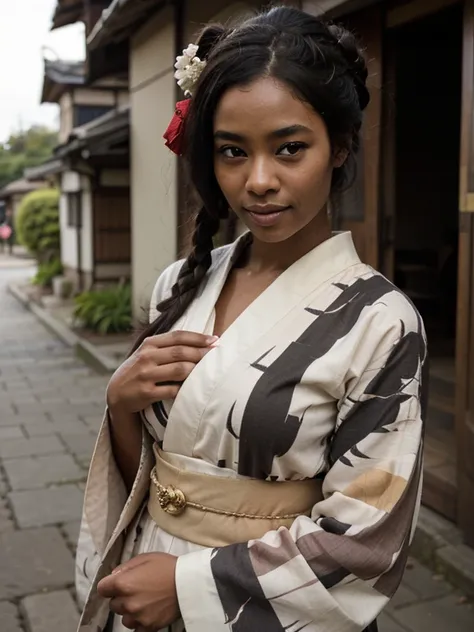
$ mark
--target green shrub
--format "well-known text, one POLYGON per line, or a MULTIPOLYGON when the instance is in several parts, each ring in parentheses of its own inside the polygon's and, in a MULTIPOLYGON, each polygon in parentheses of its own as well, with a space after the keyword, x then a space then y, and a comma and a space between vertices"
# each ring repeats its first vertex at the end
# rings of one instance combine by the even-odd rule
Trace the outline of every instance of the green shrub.
POLYGON ((53 278, 62 274, 63 270, 63 267, 59 259, 52 259, 51 261, 47 261, 39 264, 37 273, 33 280, 33 284, 38 285, 42 287, 51 287, 53 278))
POLYGON ((59 258, 60 254, 59 196, 58 190, 52 189, 45 189, 32 192, 25 196, 21 203, 16 216, 16 229, 19 242, 23 245, 35 256, 39 263, 50 261, 59 258))
POLYGON ((82 326, 93 331, 101 334, 127 332, 131 330, 132 324, 131 287, 128 285, 121 285, 111 288, 98 291, 89 291, 78 295, 75 299, 74 319, 80 322, 82 326))

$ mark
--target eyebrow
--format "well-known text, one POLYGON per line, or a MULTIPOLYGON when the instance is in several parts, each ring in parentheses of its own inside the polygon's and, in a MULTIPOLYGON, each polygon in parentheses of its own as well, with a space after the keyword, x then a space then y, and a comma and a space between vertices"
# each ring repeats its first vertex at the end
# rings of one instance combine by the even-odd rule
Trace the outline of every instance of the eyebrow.
MULTIPOLYGON (((272 131, 269 135, 270 138, 285 138, 301 132, 312 132, 309 128, 300 124, 295 124, 283 128, 272 131)), ((246 140, 245 136, 237 133, 223 130, 217 130, 214 135, 215 140, 242 142, 246 140)))

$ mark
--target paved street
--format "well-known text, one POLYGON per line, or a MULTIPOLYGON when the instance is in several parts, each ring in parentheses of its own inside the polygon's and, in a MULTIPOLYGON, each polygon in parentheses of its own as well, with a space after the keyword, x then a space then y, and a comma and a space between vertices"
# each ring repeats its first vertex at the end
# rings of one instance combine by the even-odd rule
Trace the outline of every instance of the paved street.
POLYGON ((29 272, 21 259, 13 268, 13 262, 0 254, 0 632, 75 632, 78 617, 73 590, 73 552, 78 530, 84 484, 89 460, 102 411, 106 378, 97 375, 74 357, 73 353, 37 322, 36 318, 7 293, 6 286, 10 280, 23 278, 29 272))
MULTIPOLYGON (((106 378, 97 375, 79 360, 6 291, 7 283, 27 276, 29 270, 24 260, 12 259, 0 254, 0 632, 75 632, 78 615, 74 599, 73 580, 73 552, 77 534, 83 489, 87 467, 102 411, 106 378)), ((464 600, 462 595, 416 562, 411 561, 402 586, 389 609, 380 619, 380 632, 474 632, 474 608, 464 600)))

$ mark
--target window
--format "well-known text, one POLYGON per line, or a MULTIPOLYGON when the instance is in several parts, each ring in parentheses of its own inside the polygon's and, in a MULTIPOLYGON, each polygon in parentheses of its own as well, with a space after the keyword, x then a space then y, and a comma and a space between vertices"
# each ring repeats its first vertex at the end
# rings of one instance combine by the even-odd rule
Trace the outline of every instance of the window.
POLYGON ((104 115, 108 112, 114 108, 107 106, 98 106, 80 105, 76 105, 74 109, 74 127, 82 126, 104 115))
POLYGON ((82 197, 80 192, 75 192, 73 193, 68 193, 67 196, 68 223, 68 227, 75 228, 82 228, 82 197))

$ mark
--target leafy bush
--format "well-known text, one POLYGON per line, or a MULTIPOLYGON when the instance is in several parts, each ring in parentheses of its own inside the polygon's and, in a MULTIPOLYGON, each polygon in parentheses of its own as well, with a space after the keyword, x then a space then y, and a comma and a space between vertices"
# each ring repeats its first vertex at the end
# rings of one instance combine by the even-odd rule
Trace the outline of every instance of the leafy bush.
POLYGON ((38 285, 42 287, 51 287, 53 278, 62 274, 63 270, 63 267, 59 259, 52 259, 51 261, 47 261, 39 264, 37 273, 33 280, 33 284, 38 285))
POLYGON ((59 192, 54 189, 45 189, 32 192, 24 197, 16 215, 16 229, 19 241, 35 256, 39 263, 51 261, 59 258, 60 252, 59 198, 59 192))
POLYGON ((131 330, 132 322, 131 287, 128 285, 121 285, 111 288, 98 291, 89 291, 78 295, 75 299, 74 319, 80 322, 82 326, 93 331, 101 334, 127 332, 131 330))

